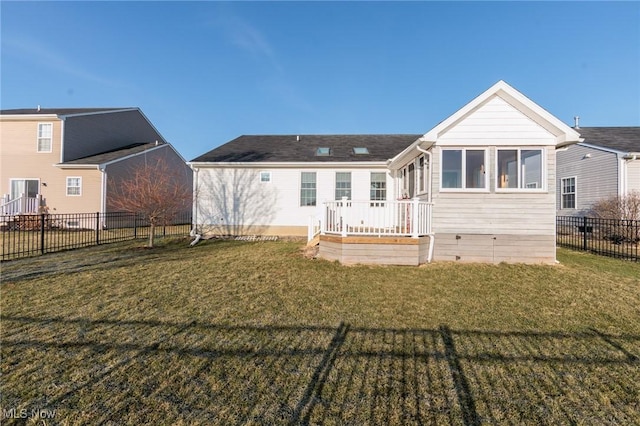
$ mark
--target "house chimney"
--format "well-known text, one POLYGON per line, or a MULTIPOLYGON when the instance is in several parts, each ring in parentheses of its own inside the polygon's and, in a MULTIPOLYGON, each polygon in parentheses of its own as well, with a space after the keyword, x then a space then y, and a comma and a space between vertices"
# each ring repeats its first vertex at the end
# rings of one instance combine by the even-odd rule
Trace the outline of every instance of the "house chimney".
POLYGON ((574 128, 578 129, 580 128, 579 125, 579 121, 580 117, 578 116, 574 116, 574 128))

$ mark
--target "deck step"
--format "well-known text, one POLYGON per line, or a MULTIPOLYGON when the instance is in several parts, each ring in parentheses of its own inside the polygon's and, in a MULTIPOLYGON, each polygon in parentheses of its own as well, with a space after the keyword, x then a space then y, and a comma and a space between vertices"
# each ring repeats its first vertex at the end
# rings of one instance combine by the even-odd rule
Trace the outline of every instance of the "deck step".
POLYGON ((315 246, 319 244, 320 238, 320 234, 317 234, 315 237, 307 242, 307 247, 315 246))

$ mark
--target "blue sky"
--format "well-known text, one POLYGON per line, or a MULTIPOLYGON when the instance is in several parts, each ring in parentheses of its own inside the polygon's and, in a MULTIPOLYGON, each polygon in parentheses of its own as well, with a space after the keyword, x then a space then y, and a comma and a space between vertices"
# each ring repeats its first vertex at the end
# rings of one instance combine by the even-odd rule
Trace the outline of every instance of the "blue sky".
POLYGON ((582 126, 640 126, 640 2, 132 2, 18 2, 0 1, 1 24, 0 105, 2 109, 36 107, 94 107, 139 106, 160 132, 188 161, 242 134, 425 133, 497 81, 504 80, 569 125, 578 114, 582 126))

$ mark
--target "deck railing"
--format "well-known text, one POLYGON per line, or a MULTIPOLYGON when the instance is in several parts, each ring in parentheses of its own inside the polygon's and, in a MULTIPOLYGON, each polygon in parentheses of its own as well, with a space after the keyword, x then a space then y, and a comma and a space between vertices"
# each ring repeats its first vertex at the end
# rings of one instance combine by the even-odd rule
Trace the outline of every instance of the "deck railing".
POLYGON ((8 197, 3 197, 0 206, 0 215, 11 215, 24 214, 37 213, 39 212, 39 208, 42 204, 41 197, 28 197, 24 194, 19 197, 9 201, 8 197))
POLYGON ((417 238, 432 233, 432 203, 416 199, 391 201, 351 200, 344 198, 342 200, 325 202, 324 204, 320 230, 321 234, 336 234, 345 237, 350 235, 387 236, 404 236, 417 238))

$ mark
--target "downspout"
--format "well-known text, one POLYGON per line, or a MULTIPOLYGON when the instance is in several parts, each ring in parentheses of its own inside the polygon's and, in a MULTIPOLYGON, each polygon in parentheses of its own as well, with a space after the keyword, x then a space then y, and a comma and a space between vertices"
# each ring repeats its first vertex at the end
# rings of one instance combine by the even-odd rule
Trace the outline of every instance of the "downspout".
POLYGON ((198 184, 199 168, 192 168, 194 174, 193 185, 193 193, 194 197, 193 202, 193 225, 190 235, 196 239, 190 243, 190 247, 195 245, 202 239, 202 234, 198 233, 197 225, 198 199, 198 184))
POLYGON ((105 229, 105 224, 104 219, 106 215, 106 204, 107 182, 107 175, 106 168, 103 166, 99 168, 101 175, 101 185, 102 187, 100 211, 103 215, 103 220, 101 224, 102 228, 105 229))
MULTIPOLYGON (((433 171, 432 154, 431 152, 423 149, 418 145, 416 145, 417 150, 423 153, 428 156, 429 160, 428 191, 428 197, 427 202, 432 203, 432 176, 433 171)), ((432 222, 429 227, 431 232, 427 234, 430 238, 429 243, 429 247, 427 259, 427 263, 431 263, 433 258, 435 238, 432 228, 432 222)), ((431 211, 433 213, 432 208, 431 211)))

